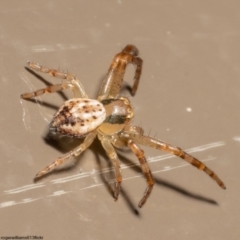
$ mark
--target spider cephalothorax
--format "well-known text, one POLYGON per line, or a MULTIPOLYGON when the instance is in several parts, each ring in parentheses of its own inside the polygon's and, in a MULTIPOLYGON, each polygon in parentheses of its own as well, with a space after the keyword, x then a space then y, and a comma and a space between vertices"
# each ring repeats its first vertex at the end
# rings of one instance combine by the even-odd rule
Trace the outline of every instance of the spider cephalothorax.
POLYGON ((73 94, 73 98, 63 103, 53 118, 49 128, 51 132, 72 137, 85 138, 82 144, 60 157, 37 174, 36 178, 40 177, 72 158, 79 155, 90 146, 97 136, 100 141, 115 169, 116 180, 114 197, 117 201, 119 195, 122 178, 119 158, 114 148, 122 148, 129 147, 138 159, 147 181, 147 187, 141 200, 138 205, 140 208, 145 203, 150 194, 154 184, 154 180, 148 165, 143 151, 139 145, 142 145, 169 152, 179 157, 188 162, 197 168, 204 171, 224 189, 226 188, 223 182, 219 179, 217 175, 204 164, 181 149, 154 138, 144 135, 141 127, 131 126, 131 120, 133 117, 133 111, 130 102, 127 98, 119 96, 126 67, 130 63, 136 66, 136 68, 132 90, 134 96, 138 86, 142 67, 142 60, 138 56, 138 51, 136 47, 132 45, 127 45, 120 53, 115 56, 100 89, 97 99, 89 99, 80 81, 74 75, 47 68, 29 61, 28 66, 33 69, 66 80, 61 84, 53 85, 30 93, 22 94, 22 98, 27 99, 33 98, 46 93, 51 93, 68 89, 72 90, 73 94))

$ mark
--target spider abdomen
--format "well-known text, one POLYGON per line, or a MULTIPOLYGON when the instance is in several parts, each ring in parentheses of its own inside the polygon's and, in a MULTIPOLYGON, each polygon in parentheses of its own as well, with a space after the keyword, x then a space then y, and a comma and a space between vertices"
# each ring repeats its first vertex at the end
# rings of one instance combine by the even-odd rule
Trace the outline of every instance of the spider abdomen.
POLYGON ((67 101, 62 105, 55 115, 50 125, 50 131, 54 133, 58 133, 64 135, 79 137, 83 137, 84 136, 95 129, 104 121, 106 117, 106 113, 105 109, 102 104, 98 101, 93 99, 81 98, 75 98, 67 101))

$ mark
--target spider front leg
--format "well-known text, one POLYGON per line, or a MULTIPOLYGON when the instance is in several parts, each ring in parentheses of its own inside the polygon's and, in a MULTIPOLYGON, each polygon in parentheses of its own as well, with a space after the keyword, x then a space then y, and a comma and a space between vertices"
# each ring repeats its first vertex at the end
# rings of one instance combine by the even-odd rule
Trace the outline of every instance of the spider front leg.
POLYGON ((145 157, 144 152, 136 143, 129 139, 128 144, 129 147, 136 156, 138 159, 143 172, 147 180, 147 183, 148 185, 145 191, 144 195, 140 201, 138 205, 140 208, 144 205, 152 190, 154 184, 154 180, 150 169, 148 165, 147 161, 145 157))
POLYGON ((52 85, 42 89, 40 89, 36 91, 28 93, 23 94, 20 96, 24 99, 29 99, 34 98, 41 95, 48 93, 53 93, 58 91, 62 91, 70 88, 71 90, 72 86, 68 83, 65 82, 61 84, 52 85))
POLYGON ((138 50, 135 46, 131 45, 127 45, 120 53, 115 56, 109 69, 107 75, 104 80, 100 89, 98 100, 100 101, 107 98, 116 98, 119 94, 122 85, 123 77, 124 76, 127 65, 131 63, 131 64, 136 65, 136 67, 134 79, 134 83, 132 89, 133 96, 136 92, 138 86, 142 68, 142 59, 138 57, 138 50))
POLYGON ((82 144, 79 145, 79 146, 67 153, 57 159, 52 163, 36 174, 36 175, 35 179, 39 178, 56 168, 58 166, 66 162, 72 158, 73 157, 79 156, 81 153, 89 147, 95 138, 96 136, 96 132, 90 132, 85 138, 82 144))
POLYGON ((181 158, 200 170, 204 171, 204 172, 217 182, 217 183, 221 188, 226 189, 225 185, 216 174, 203 163, 194 157, 183 151, 181 148, 173 146, 157 139, 142 135, 143 134, 137 134, 134 132, 129 132, 127 131, 122 133, 123 136, 131 138, 134 141, 142 145, 150 147, 161 150, 166 151, 175 155, 181 158))
POLYGON ((120 190, 122 179, 121 171, 120 166, 120 162, 116 152, 110 141, 105 139, 101 139, 101 141, 102 145, 111 161, 115 169, 115 176, 116 180, 115 185, 114 199, 117 200, 120 192, 120 190))
POLYGON ((80 81, 73 75, 69 73, 65 73, 57 70, 47 68, 40 65, 36 63, 30 62, 28 62, 28 66, 32 69, 43 73, 47 73, 51 76, 58 78, 64 79, 67 81, 60 84, 58 84, 46 87, 46 88, 38 90, 34 92, 24 94, 20 95, 25 99, 33 98, 41 95, 47 93, 52 93, 68 89, 71 89, 75 98, 88 98, 88 97, 80 81))

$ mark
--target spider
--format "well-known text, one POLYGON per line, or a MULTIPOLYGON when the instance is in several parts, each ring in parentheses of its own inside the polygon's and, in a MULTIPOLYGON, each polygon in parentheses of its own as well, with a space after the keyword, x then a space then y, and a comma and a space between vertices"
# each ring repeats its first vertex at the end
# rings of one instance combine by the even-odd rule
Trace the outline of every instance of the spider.
POLYGON ((143 151, 139 145, 143 145, 149 147, 169 152, 181 158, 200 170, 202 170, 218 183, 221 188, 226 189, 225 185, 216 174, 203 163, 194 157, 185 152, 180 148, 171 145, 158 139, 144 135, 141 127, 131 125, 131 121, 134 115, 130 102, 127 98, 119 95, 122 85, 123 79, 127 65, 132 64, 136 66, 133 85, 131 89, 132 95, 136 93, 138 86, 142 68, 142 59, 138 57, 138 49, 132 45, 127 45, 123 50, 114 57, 107 74, 102 83, 97 99, 89 99, 80 81, 74 75, 45 67, 33 62, 28 62, 28 66, 32 69, 43 73, 47 73, 53 77, 64 79, 61 84, 52 85, 34 92, 27 93, 20 95, 24 99, 30 99, 45 94, 70 89, 73 94, 73 98, 65 101, 55 114, 50 124, 50 132, 71 137, 84 138, 83 142, 78 146, 69 152, 58 158, 52 163, 36 174, 36 180, 72 158, 78 156, 90 146, 96 137, 99 139, 115 170, 115 182, 114 199, 118 200, 122 178, 120 166, 120 161, 115 149, 128 148, 135 154, 139 161, 142 171, 146 178, 147 186, 142 198, 138 205, 140 208, 144 205, 150 194, 154 184, 154 180, 143 151))

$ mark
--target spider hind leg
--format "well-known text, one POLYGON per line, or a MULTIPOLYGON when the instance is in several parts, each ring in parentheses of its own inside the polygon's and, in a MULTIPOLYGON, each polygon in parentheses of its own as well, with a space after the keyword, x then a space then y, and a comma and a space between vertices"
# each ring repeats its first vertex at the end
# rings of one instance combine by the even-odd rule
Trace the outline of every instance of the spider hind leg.
POLYGON ((181 148, 173 146, 169 144, 154 138, 138 134, 126 132, 127 136, 128 137, 132 139, 136 142, 142 145, 154 148, 160 150, 166 151, 177 156, 181 158, 192 165, 198 169, 203 171, 208 175, 214 180, 215 180, 220 187, 224 189, 226 189, 226 187, 222 180, 209 168, 203 163, 194 157, 190 155, 181 149, 181 148))
POLYGON ((48 173, 60 165, 68 161, 73 157, 74 157, 78 156, 90 146, 94 140, 96 136, 96 132, 94 131, 93 131, 86 136, 83 142, 78 146, 69 152, 60 157, 46 167, 35 175, 35 180, 42 177, 44 175, 48 173))
POLYGON ((117 154, 115 150, 110 141, 105 139, 101 139, 101 143, 107 154, 113 165, 115 169, 115 184, 114 199, 117 201, 118 198, 120 193, 120 190, 122 179, 121 171, 120 166, 120 162, 117 154))
POLYGON ((150 195, 151 192, 154 184, 154 180, 150 169, 148 165, 147 161, 145 157, 144 152, 136 143, 131 140, 129 140, 128 143, 129 148, 131 149, 134 154, 135 154, 139 161, 143 172, 146 178, 148 186, 147 187, 142 198, 139 203, 138 206, 140 208, 144 205, 150 195))

